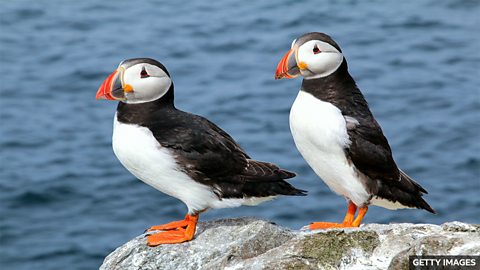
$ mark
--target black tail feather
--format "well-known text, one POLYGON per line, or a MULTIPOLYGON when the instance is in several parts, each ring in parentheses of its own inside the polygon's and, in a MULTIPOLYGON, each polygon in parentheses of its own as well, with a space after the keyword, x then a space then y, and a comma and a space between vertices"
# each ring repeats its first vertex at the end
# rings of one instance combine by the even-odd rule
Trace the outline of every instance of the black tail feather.
POLYGON ((383 181, 379 180, 375 181, 377 183, 376 188, 375 195, 392 202, 398 202, 408 207, 423 209, 429 212, 436 214, 436 211, 426 202, 422 196, 428 193, 425 189, 406 174, 400 170, 400 181, 383 181))
POLYGON ((248 160, 247 165, 245 169, 240 176, 247 181, 259 182, 260 181, 279 181, 279 180, 292 178, 296 176, 296 174, 292 172, 285 170, 281 169, 276 165, 272 163, 265 162, 252 160, 248 160))
POLYGON ((284 180, 295 177, 296 173, 281 169, 276 165, 272 163, 258 161, 252 160, 248 160, 247 166, 242 173, 229 181, 223 181, 217 184, 221 198, 265 197, 281 195, 296 196, 305 196, 307 195, 305 190, 298 189, 284 180))
POLYGON ((437 213, 425 200, 421 197, 418 198, 419 203, 418 203, 420 207, 418 208, 423 209, 424 209, 429 212, 434 214, 438 214, 437 213))
POLYGON ((264 197, 280 195, 299 196, 307 196, 306 191, 298 189, 294 187, 286 181, 281 180, 277 182, 247 182, 243 188, 242 193, 247 197, 264 197))

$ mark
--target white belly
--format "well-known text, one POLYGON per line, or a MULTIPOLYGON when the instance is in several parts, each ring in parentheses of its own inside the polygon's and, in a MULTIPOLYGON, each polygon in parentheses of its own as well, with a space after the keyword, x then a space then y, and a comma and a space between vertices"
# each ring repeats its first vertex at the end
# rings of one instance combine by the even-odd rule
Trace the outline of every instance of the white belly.
POLYGON ((318 176, 328 185, 331 190, 349 199, 357 205, 361 206, 367 202, 370 196, 358 176, 353 166, 348 161, 345 156, 344 149, 350 142, 347 132, 345 120, 340 110, 330 103, 321 101, 310 94, 303 91, 300 91, 291 109, 290 116, 290 127, 296 145, 299 151, 318 176))
POLYGON ((218 201, 217 197, 208 186, 197 183, 181 170, 169 150, 163 147, 158 143, 149 129, 141 126, 130 124, 124 124, 117 121, 115 116, 112 145, 115 154, 124 167, 140 180, 162 192, 179 199, 185 203, 191 212, 199 211, 209 208, 214 201, 218 201))

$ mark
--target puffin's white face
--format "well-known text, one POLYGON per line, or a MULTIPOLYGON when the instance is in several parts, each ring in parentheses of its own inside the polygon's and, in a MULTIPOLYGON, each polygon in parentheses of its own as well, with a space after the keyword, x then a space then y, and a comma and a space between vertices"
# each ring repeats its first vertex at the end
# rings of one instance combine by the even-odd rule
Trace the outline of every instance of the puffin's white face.
POLYGON ((292 43, 290 51, 286 53, 277 66, 275 77, 276 79, 289 78, 294 78, 302 75, 306 80, 325 77, 333 73, 342 65, 344 58, 338 46, 328 35, 317 32, 313 32, 311 33, 307 33, 296 39, 292 43))
POLYGON ((305 79, 309 79, 325 77, 333 73, 339 68, 343 61, 343 54, 330 44, 319 40, 311 40, 301 45, 300 45, 296 51, 296 55, 297 65, 301 74, 305 79))
MULTIPOLYGON (((142 61, 144 59, 130 59, 120 63, 119 67, 105 80, 98 90, 96 98, 100 99, 119 100, 126 103, 133 104, 143 103, 157 100, 166 94, 172 85, 172 81, 168 74, 163 69, 156 65, 142 61)), ((146 60, 151 62, 155 60, 147 59, 146 60)))
MULTIPOLYGON (((126 68, 123 74, 122 84, 125 91, 125 98, 124 102, 132 104, 148 102, 161 98, 169 89, 172 83, 170 78, 160 67, 146 63, 140 63, 126 68)), ((124 68, 120 64, 119 69, 124 68)))

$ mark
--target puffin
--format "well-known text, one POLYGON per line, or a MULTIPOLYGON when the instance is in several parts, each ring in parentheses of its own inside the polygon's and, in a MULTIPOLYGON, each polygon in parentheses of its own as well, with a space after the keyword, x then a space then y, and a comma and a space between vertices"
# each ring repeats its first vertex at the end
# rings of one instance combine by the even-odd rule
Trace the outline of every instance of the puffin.
POLYGON ((301 88, 291 108, 289 118, 290 128, 296 147, 309 165, 333 192, 346 198, 348 205, 347 213, 342 223, 326 222, 314 222, 309 225, 310 230, 318 229, 359 227, 368 209, 369 204, 393 210, 404 208, 412 208, 423 209, 432 213, 436 211, 421 197, 428 192, 398 167, 393 159, 391 149, 387 140, 369 108, 368 104, 348 70, 347 62, 338 44, 327 34, 316 32, 303 34, 293 41, 290 49, 277 65, 275 79, 286 79, 304 76, 301 88))
POLYGON ((295 188, 284 180, 294 177, 295 173, 281 169, 277 165, 252 159, 234 140, 230 135, 206 118, 177 109, 174 104, 174 86, 168 71, 160 62, 149 58, 135 58, 122 61, 116 70, 105 79, 96 93, 96 99, 114 100, 119 101, 114 120, 112 141, 113 151, 122 165, 137 178, 156 189, 181 201, 187 206, 188 212, 184 219, 148 228, 151 234, 147 236, 147 244, 151 246, 180 243, 192 240, 194 236, 199 214, 211 208, 237 207, 243 205, 256 205, 281 195, 304 196, 306 191, 295 188))

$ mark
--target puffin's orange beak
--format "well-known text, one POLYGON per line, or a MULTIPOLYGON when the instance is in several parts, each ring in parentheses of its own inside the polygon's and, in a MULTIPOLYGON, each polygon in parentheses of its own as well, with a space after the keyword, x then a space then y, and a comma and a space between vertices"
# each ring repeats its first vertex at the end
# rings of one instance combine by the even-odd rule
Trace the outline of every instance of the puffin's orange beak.
POLYGON ((121 78, 123 73, 123 69, 119 68, 107 77, 99 88, 96 94, 96 99, 117 100, 125 100, 125 92, 129 92, 134 91, 130 85, 122 86, 122 82, 121 78))
POLYGON ((277 67, 275 75, 275 79, 277 79, 288 78, 286 79, 294 78, 300 75, 300 73, 299 69, 297 65, 295 54, 295 49, 290 49, 292 50, 288 51, 278 64, 277 67))
POLYGON ((107 77, 99 88, 96 94, 96 98, 97 100, 101 99, 110 100, 117 100, 111 95, 113 88, 113 83, 118 77, 118 70, 116 70, 107 77))

